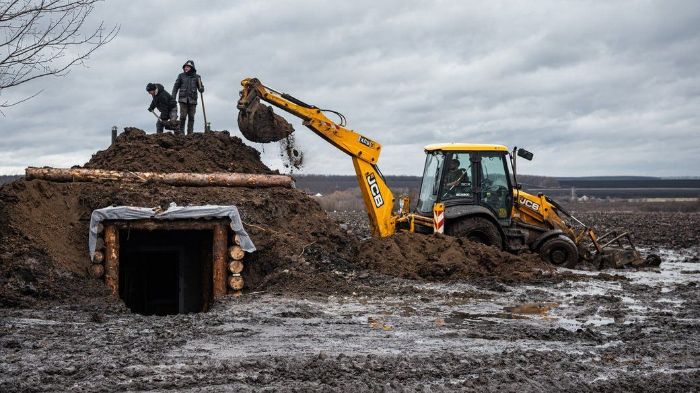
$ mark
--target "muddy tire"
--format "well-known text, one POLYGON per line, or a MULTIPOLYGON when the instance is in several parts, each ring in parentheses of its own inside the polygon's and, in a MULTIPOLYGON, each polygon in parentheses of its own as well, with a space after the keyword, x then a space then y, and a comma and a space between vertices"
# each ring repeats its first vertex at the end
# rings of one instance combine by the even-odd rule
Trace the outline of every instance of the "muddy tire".
POLYGON ((554 237, 544 242, 539 250, 539 255, 544 261, 556 266, 571 268, 575 267, 578 263, 579 257, 578 249, 572 240, 567 237, 559 235, 561 236, 554 237))
POLYGON ((502 249, 502 238, 498 229, 494 223, 487 219, 479 217, 469 217, 461 220, 452 225, 449 234, 456 237, 466 238, 473 241, 502 249))

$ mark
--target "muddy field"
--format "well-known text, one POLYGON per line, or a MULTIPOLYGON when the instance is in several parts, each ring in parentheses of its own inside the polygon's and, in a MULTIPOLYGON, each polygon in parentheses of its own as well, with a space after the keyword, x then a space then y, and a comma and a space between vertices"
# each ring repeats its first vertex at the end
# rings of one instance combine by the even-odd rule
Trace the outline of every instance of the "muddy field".
MULTIPOLYGON (((165 186, 136 183, 60 183, 21 179, 0 187, 0 392, 89 391, 496 391, 698 391, 700 387, 700 315, 698 283, 700 279, 700 213, 648 213, 582 212, 579 218, 594 223, 599 231, 625 226, 635 233, 637 244, 663 256, 660 269, 591 272, 551 268, 532 254, 512 255, 465 240, 405 233, 388 239, 369 239, 365 212, 326 214, 318 203, 300 190, 165 186), (160 317, 131 314, 121 300, 110 297, 103 283, 87 276, 87 219, 92 210, 110 205, 165 206, 169 204, 237 204, 245 225, 259 249, 243 272, 247 285, 242 296, 218 300, 208 312, 160 317)), ((259 159, 259 153, 226 132, 198 133, 190 136, 148 135, 138 129, 127 129, 112 147, 96 153, 84 167, 140 171, 192 172, 233 171, 264 174, 271 172, 259 159)))
MULTIPOLYGON (((698 248, 668 245, 657 248, 665 260, 659 270, 587 272, 561 270, 521 284, 485 278, 440 282, 400 279, 363 270, 337 271, 333 274, 346 285, 317 288, 307 294, 276 289, 249 293, 239 298, 226 298, 207 313, 161 317, 146 317, 127 313, 118 303, 96 298, 70 304, 58 303, 32 309, 3 309, 0 324, 0 391, 68 391, 157 390, 198 391, 247 390, 276 391, 680 391, 696 391, 700 385, 700 304, 698 248)), ((645 220, 676 219, 675 215, 649 215, 645 220)), ((698 215, 683 217, 697 227, 698 215)), ((687 236, 681 230, 667 235, 687 236)))

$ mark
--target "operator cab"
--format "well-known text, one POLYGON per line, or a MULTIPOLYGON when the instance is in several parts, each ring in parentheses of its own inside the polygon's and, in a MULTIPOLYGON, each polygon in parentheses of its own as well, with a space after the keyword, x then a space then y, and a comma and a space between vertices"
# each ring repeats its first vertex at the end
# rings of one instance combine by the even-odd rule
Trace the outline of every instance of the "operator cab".
POLYGON ((425 147, 426 159, 419 197, 416 210, 419 215, 432 217, 434 204, 438 202, 444 203, 447 217, 451 215, 450 211, 461 211, 478 205, 486 209, 503 225, 509 225, 513 204, 512 181, 508 167, 509 153, 507 147, 501 145, 463 144, 431 144, 425 147))

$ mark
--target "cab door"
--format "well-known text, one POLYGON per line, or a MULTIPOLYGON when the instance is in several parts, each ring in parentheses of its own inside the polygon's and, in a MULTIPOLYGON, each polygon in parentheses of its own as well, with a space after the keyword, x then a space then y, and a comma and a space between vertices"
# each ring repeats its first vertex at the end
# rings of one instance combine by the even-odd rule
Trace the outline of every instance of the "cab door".
POLYGON ((478 192, 480 204, 490 208, 499 220, 509 220, 511 214, 513 202, 512 189, 508 172, 506 155, 501 152, 479 152, 480 161, 478 174, 479 180, 478 192))

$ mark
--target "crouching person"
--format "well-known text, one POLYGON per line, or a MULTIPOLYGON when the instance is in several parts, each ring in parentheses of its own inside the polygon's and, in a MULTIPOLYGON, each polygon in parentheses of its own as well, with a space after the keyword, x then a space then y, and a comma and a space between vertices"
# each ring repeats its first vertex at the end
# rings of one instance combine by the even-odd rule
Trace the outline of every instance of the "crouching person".
MULTIPOLYGON (((177 120, 177 104, 173 96, 165 90, 161 84, 155 83, 148 83, 146 89, 149 94, 153 97, 152 101, 148 109, 149 112, 153 112, 155 108, 158 109, 160 113, 160 120, 157 121, 156 128, 157 133, 162 133, 164 128, 164 123, 170 120, 175 121, 177 120)), ((176 133, 182 133, 178 130, 175 130, 176 133)))

